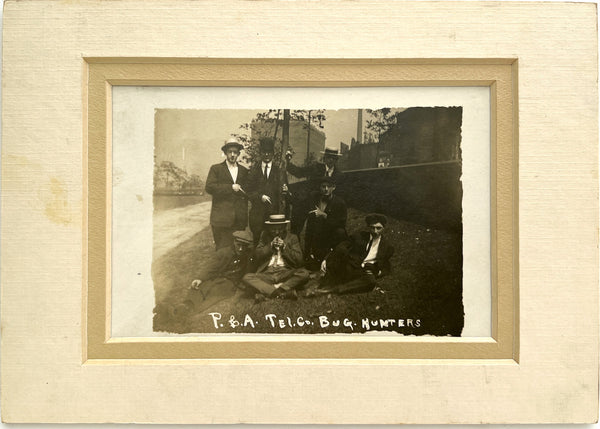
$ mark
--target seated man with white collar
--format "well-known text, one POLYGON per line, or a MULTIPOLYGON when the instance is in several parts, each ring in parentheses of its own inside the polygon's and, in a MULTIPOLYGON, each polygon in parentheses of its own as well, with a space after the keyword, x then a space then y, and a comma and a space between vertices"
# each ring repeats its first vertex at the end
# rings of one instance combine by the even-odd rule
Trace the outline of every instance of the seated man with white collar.
POLYGON ((390 259, 394 253, 394 249, 383 234, 387 220, 383 214, 368 214, 365 219, 369 230, 353 234, 348 241, 342 242, 326 260, 324 266, 326 273, 321 282, 321 288, 317 289, 317 293, 334 293, 341 294, 366 292, 370 291, 375 287, 377 279, 387 274, 391 271, 390 259))
POLYGON ((255 298, 259 300, 265 297, 279 297, 296 299, 297 296, 294 289, 308 282, 310 272, 302 267, 303 261, 303 256, 297 236, 287 231, 289 222, 283 214, 273 214, 265 223, 265 229, 262 233, 259 243, 255 251, 255 262, 258 267, 257 272, 244 275, 242 279, 243 283, 259 292, 255 298))

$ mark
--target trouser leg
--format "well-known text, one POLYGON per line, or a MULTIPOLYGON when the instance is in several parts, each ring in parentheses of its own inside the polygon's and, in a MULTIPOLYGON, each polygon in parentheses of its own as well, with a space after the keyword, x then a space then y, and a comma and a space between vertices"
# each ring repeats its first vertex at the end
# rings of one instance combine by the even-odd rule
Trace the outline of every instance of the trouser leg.
POLYGON ((277 289, 274 287, 274 283, 270 275, 262 273, 248 273, 242 278, 242 282, 247 285, 255 289, 261 293, 265 295, 269 296, 277 289))
POLYGON ((304 268, 301 268, 294 270, 292 276, 284 282, 281 286, 282 289, 287 290, 291 290, 301 286, 309 280, 310 272, 304 268))
POLYGON ((257 221, 253 221, 249 226, 253 235, 253 241, 254 247, 256 247, 259 241, 261 233, 262 233, 264 223, 261 221, 255 222, 257 221))
POLYGON ((339 285, 335 288, 335 292, 339 294, 343 294, 358 293, 367 292, 372 291, 376 284, 376 280, 374 274, 369 274, 362 272, 358 277, 345 283, 339 285))
POLYGON ((213 236, 215 243, 216 250, 226 247, 230 246, 233 242, 233 236, 234 228, 228 227, 217 227, 211 225, 213 236))
POLYGON ((307 201, 299 200, 294 202, 292 209, 291 224, 291 230, 293 234, 299 235, 303 229, 307 218, 308 205, 307 201))

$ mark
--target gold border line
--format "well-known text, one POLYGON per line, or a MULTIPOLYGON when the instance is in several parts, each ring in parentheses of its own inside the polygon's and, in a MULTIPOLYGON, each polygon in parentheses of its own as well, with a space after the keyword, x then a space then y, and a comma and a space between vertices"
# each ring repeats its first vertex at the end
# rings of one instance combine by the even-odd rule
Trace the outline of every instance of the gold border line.
POLYGON ((85 58, 84 71, 84 197, 84 265, 87 269, 83 287, 83 361, 139 360, 212 359, 228 361, 250 359, 336 359, 353 360, 375 359, 390 362, 394 360, 458 359, 478 362, 482 359, 517 362, 519 342, 518 319, 518 234, 517 107, 517 63, 514 59, 221 59, 175 58, 85 58), (187 337, 174 339, 142 338, 119 340, 110 338, 110 272, 111 182, 110 165, 111 143, 111 89, 113 85, 190 86, 264 86, 281 87, 302 86, 325 87, 382 86, 489 86, 491 95, 491 218, 492 338, 441 341, 437 338, 420 337, 416 339, 399 336, 393 340, 354 337, 353 341, 332 337, 301 340, 280 336, 267 339, 187 337))

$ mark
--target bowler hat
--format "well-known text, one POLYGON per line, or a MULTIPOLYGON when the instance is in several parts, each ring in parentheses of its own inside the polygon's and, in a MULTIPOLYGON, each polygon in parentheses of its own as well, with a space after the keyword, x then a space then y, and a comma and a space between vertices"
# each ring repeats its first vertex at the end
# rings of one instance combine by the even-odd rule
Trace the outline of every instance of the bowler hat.
POLYGON ((376 213, 370 213, 372 214, 368 214, 365 218, 365 221, 368 226, 373 225, 377 223, 381 223, 381 225, 385 226, 387 222, 387 219, 385 215, 376 213))
POLYGON ((284 214, 274 214, 270 215, 268 220, 264 222, 267 225, 282 225, 290 223, 290 220, 286 220, 284 214))
POLYGON ((253 243, 253 235, 251 231, 247 229, 243 230, 233 232, 233 239, 243 243, 249 244, 253 243))
POLYGON ((336 185, 336 179, 332 176, 325 175, 321 177, 320 176, 318 183, 320 184, 325 183, 329 183, 335 185, 336 185))
POLYGON ((234 147, 238 149, 238 150, 242 150, 243 149, 243 145, 239 143, 239 142, 235 137, 231 137, 231 138, 227 140, 225 144, 224 144, 221 149, 224 153, 230 147, 234 147))
POLYGON ((269 137, 261 137, 259 140, 260 148, 261 152, 273 152, 274 150, 274 145, 275 141, 273 138, 269 137))

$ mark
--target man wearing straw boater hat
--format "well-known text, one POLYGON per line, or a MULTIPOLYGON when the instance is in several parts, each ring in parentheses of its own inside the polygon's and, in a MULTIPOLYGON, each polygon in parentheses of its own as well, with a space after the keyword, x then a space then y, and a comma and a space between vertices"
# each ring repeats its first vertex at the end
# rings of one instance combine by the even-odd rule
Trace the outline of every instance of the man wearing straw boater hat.
POLYGON ((306 177, 308 182, 306 187, 295 186, 292 190, 292 202, 291 231, 296 234, 300 234, 303 228, 309 210, 311 193, 319 191, 320 183, 320 179, 324 177, 331 177, 338 185, 341 181, 343 175, 337 164, 338 159, 341 155, 339 149, 335 149, 326 147, 321 153, 323 156, 323 162, 301 167, 295 165, 291 162, 292 154, 289 150, 286 154, 287 161, 287 171, 296 177, 301 178, 306 177))
POLYGON ((248 199, 244 189, 247 182, 248 170, 237 162, 238 158, 243 147, 236 138, 230 138, 221 148, 226 158, 224 162, 211 166, 206 181, 205 188, 206 192, 212 195, 212 205, 210 217, 210 222, 215 243, 216 249, 230 246, 233 242, 233 232, 246 229, 248 221, 248 199))
POLYGON ((245 275, 242 280, 244 284, 259 292, 255 297, 258 301, 265 297, 278 297, 296 299, 297 295, 294 289, 304 284, 308 281, 310 273, 305 269, 301 267, 303 263, 303 256, 297 236, 287 231, 290 221, 285 219, 285 214, 272 214, 265 223, 265 229, 262 233, 259 243, 255 251, 255 263, 258 267, 256 273, 250 273, 245 275))
POLYGON ((266 221, 270 214, 279 213, 279 204, 283 192, 287 191, 287 187, 281 176, 282 176, 278 165, 273 160, 275 139, 268 137, 263 137, 259 139, 260 147, 260 162, 255 163, 250 170, 248 177, 248 187, 247 191, 251 205, 249 216, 249 225, 254 237, 254 246, 258 243, 266 221))

